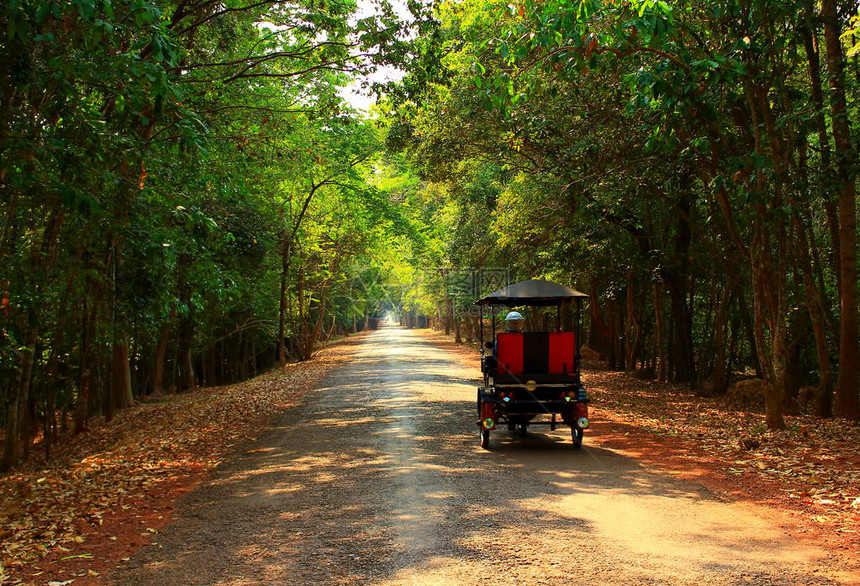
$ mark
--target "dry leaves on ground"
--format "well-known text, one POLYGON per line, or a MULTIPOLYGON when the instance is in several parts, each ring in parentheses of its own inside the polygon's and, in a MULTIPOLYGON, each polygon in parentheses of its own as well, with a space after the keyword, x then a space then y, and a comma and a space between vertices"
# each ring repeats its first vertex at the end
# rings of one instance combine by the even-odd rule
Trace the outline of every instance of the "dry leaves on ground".
POLYGON ((657 436, 682 442, 687 451, 681 457, 690 461, 691 466, 705 463, 714 466, 731 478, 757 482, 764 488, 800 505, 806 505, 813 522, 829 522, 835 530, 857 541, 860 536, 860 424, 836 419, 825 420, 812 416, 787 417, 785 430, 768 430, 763 413, 731 410, 722 398, 697 397, 688 387, 640 380, 623 373, 593 370, 584 375, 597 415, 657 436))
POLYGON ((49 462, 35 462, 0 478, 0 583, 23 583, 40 573, 39 561, 48 556, 64 560, 92 558, 96 553, 85 551, 88 527, 101 525, 105 516, 141 506, 140 500, 163 485, 190 478, 214 467, 236 445, 254 436, 272 417, 283 411, 314 385, 331 366, 345 359, 359 335, 324 350, 312 360, 275 370, 244 383, 167 396, 121 411, 112 421, 92 420, 89 431, 76 437, 65 437, 58 455, 49 462))

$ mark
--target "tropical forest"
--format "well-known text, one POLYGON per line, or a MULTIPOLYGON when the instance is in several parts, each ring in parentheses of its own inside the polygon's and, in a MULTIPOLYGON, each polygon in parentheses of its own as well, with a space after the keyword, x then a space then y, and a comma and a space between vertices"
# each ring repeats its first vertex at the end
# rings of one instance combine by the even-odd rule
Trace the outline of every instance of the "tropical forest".
MULTIPOLYGON (((100 556, 114 565, 134 554, 110 550, 123 536, 87 553, 88 527, 101 526, 109 510, 140 510, 149 490, 198 481, 305 392, 351 360, 342 353, 388 331, 413 331, 474 365, 462 419, 474 430, 474 389, 481 375, 478 357, 505 315, 476 311, 475 300, 509 283, 538 279, 558 283, 584 293, 577 356, 629 397, 607 392, 606 409, 664 401, 648 427, 721 406, 719 421, 745 422, 728 467, 771 449, 828 430, 827 457, 856 472, 828 484, 830 502, 839 504, 844 538, 860 530, 860 442, 860 333, 858 329, 858 138, 860 134, 860 16, 856 3, 831 0, 79 0, 2 0, 0 15, 0 516, 0 583, 95 584, 109 568, 84 564, 57 574, 61 561, 85 564, 100 556), (117 448, 111 434, 133 433, 117 448)), ((356 570, 340 583, 388 583, 356 570)), ((706 423, 690 440, 727 432, 706 423)), ((389 359, 407 380, 412 359, 389 359)), ((814 485, 827 464, 797 481, 814 485)), ((811 489, 804 503, 825 498, 811 489)), ((602 409, 598 390, 591 409, 602 409)))

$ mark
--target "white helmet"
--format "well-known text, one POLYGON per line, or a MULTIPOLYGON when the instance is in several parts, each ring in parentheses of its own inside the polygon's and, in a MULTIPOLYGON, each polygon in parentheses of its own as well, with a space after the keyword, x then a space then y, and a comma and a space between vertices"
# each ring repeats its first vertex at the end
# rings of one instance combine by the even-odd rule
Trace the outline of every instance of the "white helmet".
POLYGON ((520 332, 523 330, 524 318, 519 312, 515 311, 510 311, 507 315, 505 319, 505 323, 506 331, 511 332, 520 332))

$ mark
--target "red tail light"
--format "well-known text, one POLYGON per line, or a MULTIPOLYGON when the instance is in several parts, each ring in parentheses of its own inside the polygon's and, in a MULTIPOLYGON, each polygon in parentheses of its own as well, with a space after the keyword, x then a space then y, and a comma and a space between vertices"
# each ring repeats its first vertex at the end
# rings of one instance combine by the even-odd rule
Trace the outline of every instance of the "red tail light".
POLYGON ((588 418, 588 407, 587 403, 580 402, 577 406, 577 418, 588 418))

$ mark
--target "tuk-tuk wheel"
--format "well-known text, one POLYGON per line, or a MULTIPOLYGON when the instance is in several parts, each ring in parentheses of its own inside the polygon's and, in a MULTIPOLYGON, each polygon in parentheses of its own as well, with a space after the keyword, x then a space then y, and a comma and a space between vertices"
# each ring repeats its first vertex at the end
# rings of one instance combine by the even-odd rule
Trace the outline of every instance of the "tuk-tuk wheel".
POLYGON ((573 448, 577 449, 581 448, 584 434, 583 430, 575 426, 571 428, 572 430, 572 434, 573 448))
POLYGON ((480 444, 483 449, 488 449, 489 447, 490 430, 482 428, 480 430, 480 444))

